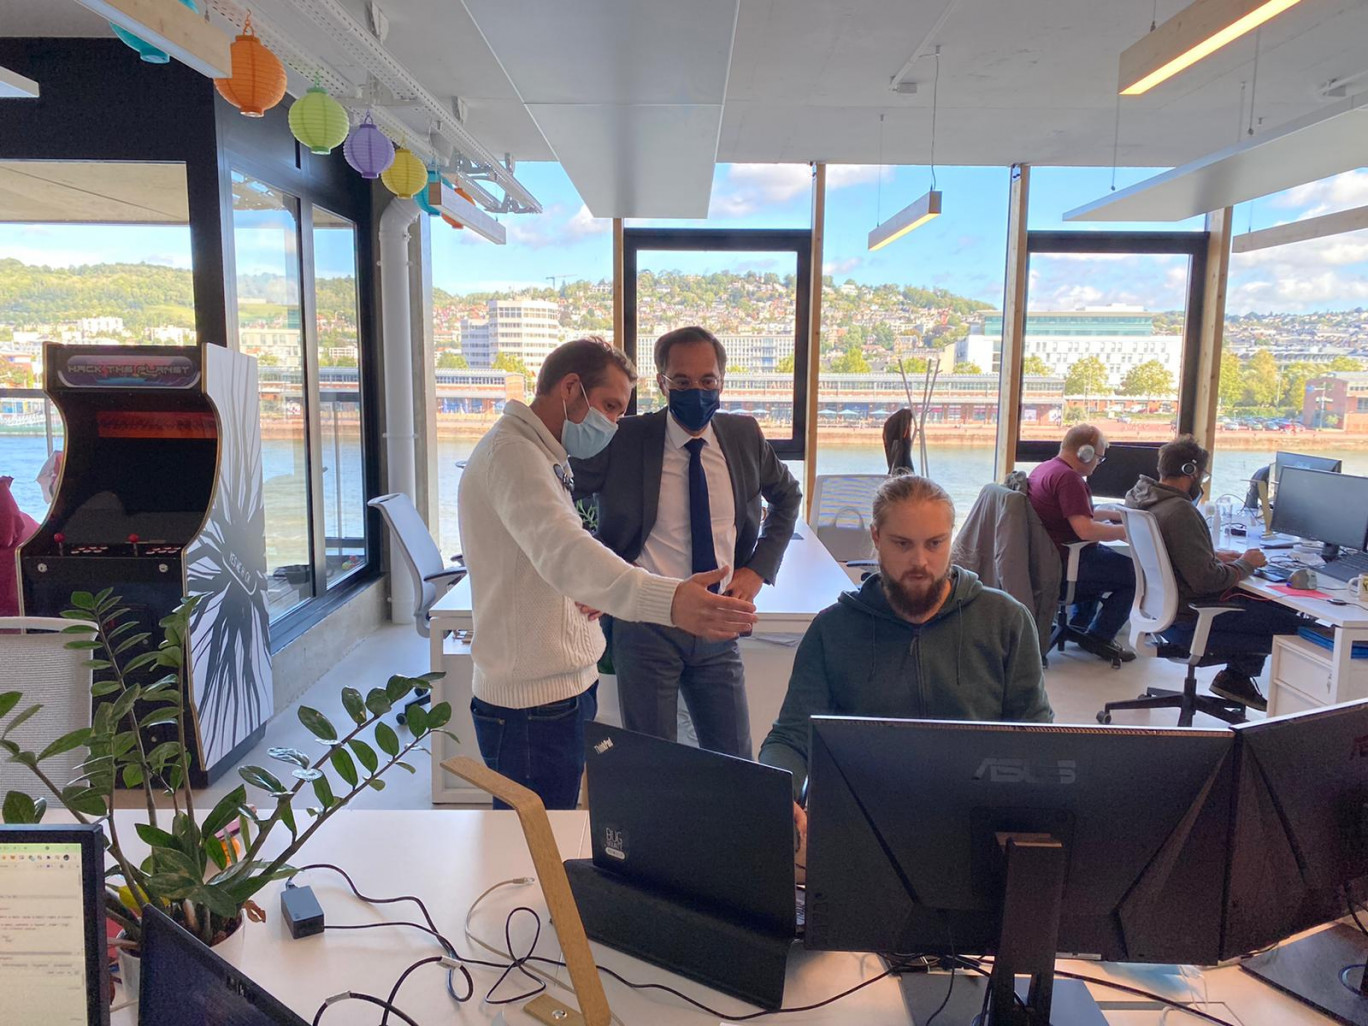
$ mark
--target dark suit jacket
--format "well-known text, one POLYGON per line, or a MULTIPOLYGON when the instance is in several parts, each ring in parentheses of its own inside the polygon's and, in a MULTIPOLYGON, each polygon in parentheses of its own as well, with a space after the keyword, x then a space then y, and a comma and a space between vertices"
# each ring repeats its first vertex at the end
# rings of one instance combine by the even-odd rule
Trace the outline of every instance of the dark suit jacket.
MULTIPOLYGON (((597 538, 629 563, 638 559, 657 518, 668 411, 662 411, 620 420, 613 440, 603 452, 589 460, 572 460, 575 500, 597 496, 598 514, 597 538)), ((801 498, 800 486, 769 445, 754 418, 717 412, 711 421, 722 453, 726 459, 733 492, 737 541, 733 569, 749 568, 772 585, 797 520, 801 498), (761 525, 761 497, 771 505, 768 517, 761 525)))

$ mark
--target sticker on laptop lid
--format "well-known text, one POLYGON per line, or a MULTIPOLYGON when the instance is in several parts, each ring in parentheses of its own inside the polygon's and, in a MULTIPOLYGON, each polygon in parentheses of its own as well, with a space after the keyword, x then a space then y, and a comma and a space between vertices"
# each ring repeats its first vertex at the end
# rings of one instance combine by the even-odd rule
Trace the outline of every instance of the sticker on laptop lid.
POLYGON ((625 839, 625 832, 614 826, 604 826, 603 831, 603 841, 604 853, 610 857, 622 861, 627 860, 627 845, 625 839))

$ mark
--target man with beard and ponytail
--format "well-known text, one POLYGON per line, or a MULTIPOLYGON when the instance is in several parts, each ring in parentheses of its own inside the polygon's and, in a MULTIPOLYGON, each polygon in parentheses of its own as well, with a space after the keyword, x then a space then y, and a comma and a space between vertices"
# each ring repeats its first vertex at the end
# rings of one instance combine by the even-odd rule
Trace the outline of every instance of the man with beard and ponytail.
MULTIPOLYGON (((753 417, 718 412, 726 365, 725 349, 711 331, 692 325, 661 335, 654 350, 658 386, 668 402, 665 410, 620 421, 613 441, 598 458, 573 462, 576 499, 597 499, 597 539, 624 559, 666 577, 727 569, 717 589, 726 595, 751 603, 764 583, 773 583, 798 517, 802 491, 773 450, 753 417), (762 498, 770 508, 762 519, 762 498)), ((681 692, 703 748, 746 758, 753 755, 740 649, 736 639, 714 643, 658 623, 630 622, 615 618, 605 627, 617 680, 623 725, 628 729, 675 741, 681 692)))
POLYGON ((799 804, 807 776, 809 719, 815 715, 1050 723, 1054 716, 1044 688, 1036 622, 1025 606, 1004 592, 983 586, 974 573, 951 564, 951 538, 955 516, 953 501, 943 488, 923 476, 899 475, 886 480, 874 498, 872 533, 880 571, 816 616, 798 648, 786 697, 778 718, 763 744, 758 761, 792 771, 797 827, 805 835, 806 818, 799 804))

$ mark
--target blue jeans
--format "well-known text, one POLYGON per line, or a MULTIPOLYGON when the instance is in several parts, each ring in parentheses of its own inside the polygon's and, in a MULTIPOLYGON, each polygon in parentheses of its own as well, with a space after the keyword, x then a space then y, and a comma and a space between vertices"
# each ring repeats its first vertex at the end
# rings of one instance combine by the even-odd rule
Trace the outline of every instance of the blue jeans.
MULTIPOLYGON (((1244 606, 1242 611, 1221 614, 1213 620, 1206 651, 1214 655, 1234 653, 1225 663, 1230 672, 1257 678, 1262 672, 1266 656, 1271 652, 1273 635, 1296 633, 1298 627, 1308 622, 1293 610, 1278 603, 1241 595, 1223 601, 1244 606)), ((1164 640, 1185 646, 1190 645, 1195 629, 1195 620, 1176 623, 1163 633, 1164 640)))
MULTIPOLYGON (((1110 642, 1129 618, 1135 593, 1134 567, 1131 558, 1101 544, 1093 544, 1080 551, 1078 580, 1075 589, 1075 604, 1072 611, 1071 625, 1099 638, 1110 642)), ((1065 582, 1061 587, 1061 595, 1068 588, 1065 582)))
MULTIPOLYGON (((496 706, 472 696, 471 710, 478 747, 486 766, 537 793, 547 809, 575 809, 578 803, 581 777, 585 762, 584 726, 597 717, 597 681, 578 696, 532 708, 514 709, 496 706)), ((510 807, 496 799, 493 805, 497 810, 510 807)))

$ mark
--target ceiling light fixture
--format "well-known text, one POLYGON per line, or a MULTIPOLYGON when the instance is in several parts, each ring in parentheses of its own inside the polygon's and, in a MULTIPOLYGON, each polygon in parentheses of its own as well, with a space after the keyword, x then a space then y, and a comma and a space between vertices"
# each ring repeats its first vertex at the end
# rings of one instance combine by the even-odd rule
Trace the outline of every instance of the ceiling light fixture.
POLYGON ((1120 59, 1118 88, 1121 95, 1140 95, 1263 24, 1296 4, 1300 0, 1197 0, 1125 50, 1120 59))
POLYGON ((936 189, 934 154, 938 100, 939 57, 940 47, 936 46, 934 52, 936 64, 933 82, 933 98, 930 157, 931 186, 928 192, 874 228, 868 235, 868 250, 872 252, 882 248, 938 216, 942 211, 942 193, 936 189))

